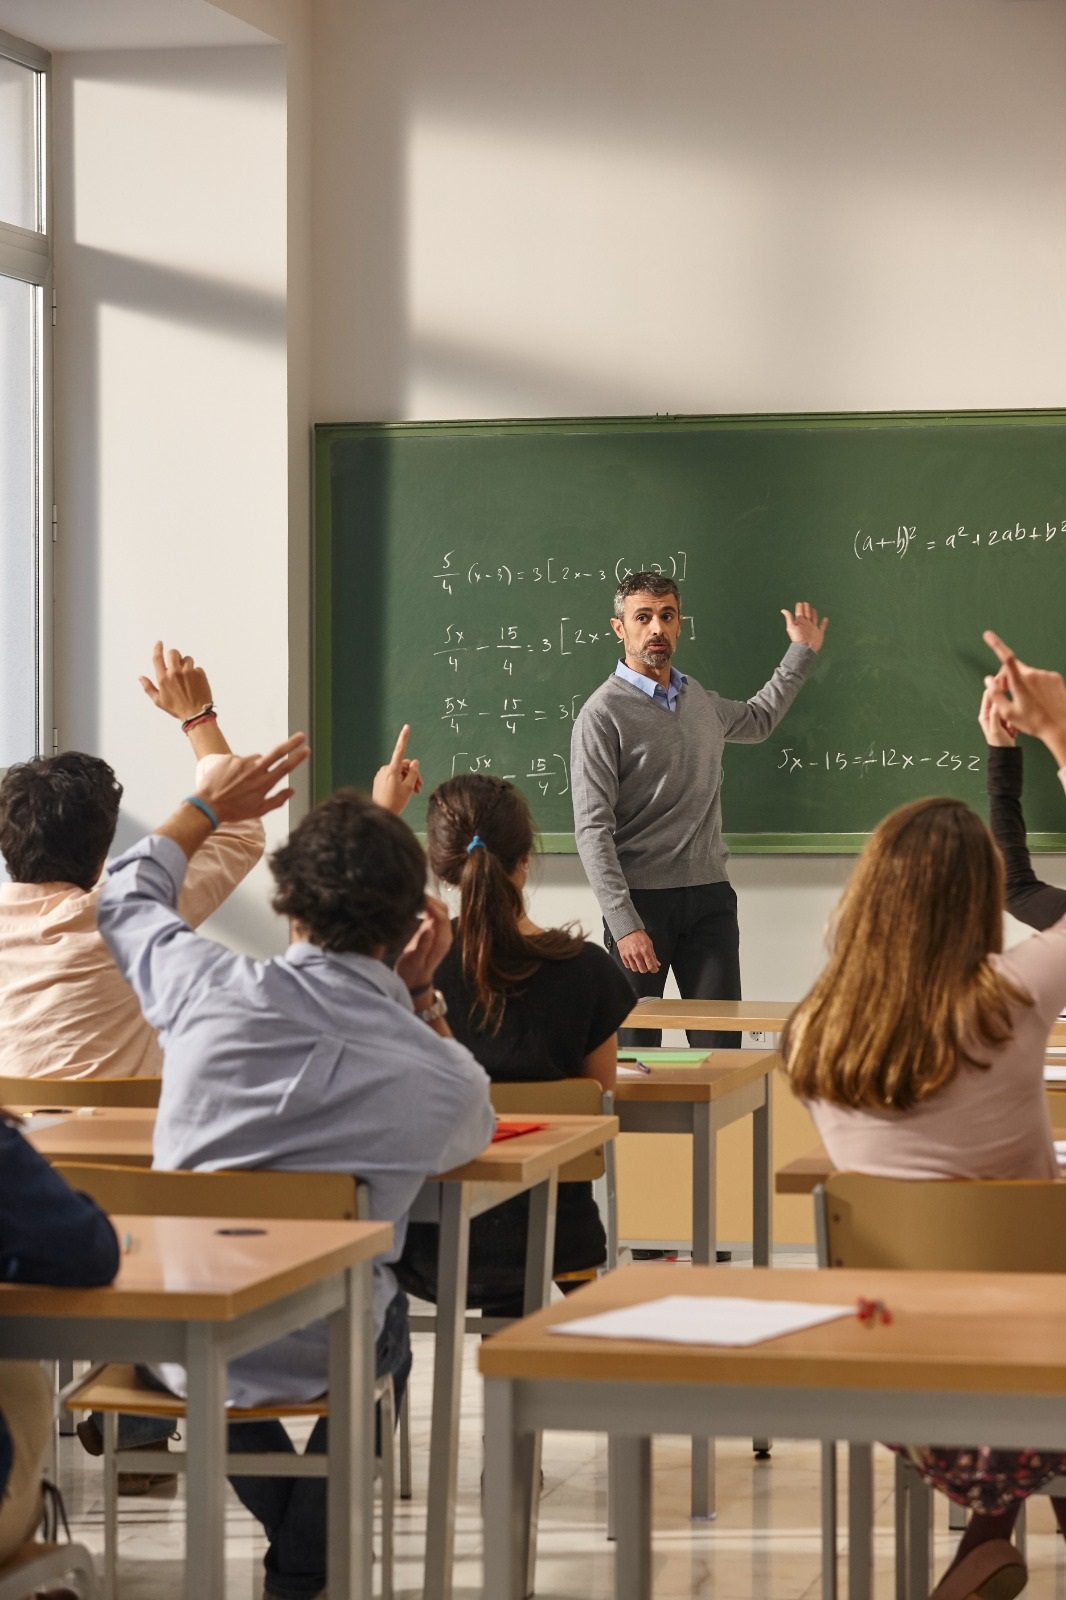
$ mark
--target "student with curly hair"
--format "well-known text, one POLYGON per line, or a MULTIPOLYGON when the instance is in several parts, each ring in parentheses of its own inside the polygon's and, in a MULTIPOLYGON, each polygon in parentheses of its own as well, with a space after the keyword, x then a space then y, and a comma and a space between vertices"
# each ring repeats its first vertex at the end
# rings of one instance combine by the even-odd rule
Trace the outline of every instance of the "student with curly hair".
MULTIPOLYGON (((631 987, 603 950, 565 929, 541 929, 528 918, 523 895, 534 845, 534 828, 527 803, 512 783, 487 775, 460 775, 440 785, 430 797, 426 823, 429 860, 436 877, 460 892, 454 944, 437 970, 436 983, 445 998, 452 1029, 496 1082, 545 1082, 591 1076, 609 1091, 615 1083, 618 1026, 634 1005, 631 987)), ((472 1221, 468 1304, 500 1316, 521 1315, 528 1197, 522 1196, 472 1221)), ((606 1259, 605 1235, 590 1183, 567 1183, 559 1187, 554 1268, 557 1274, 598 1266, 606 1259)), ((412 1225, 400 1270, 401 1282, 420 1297, 435 1299, 438 1231, 433 1224, 412 1225)))

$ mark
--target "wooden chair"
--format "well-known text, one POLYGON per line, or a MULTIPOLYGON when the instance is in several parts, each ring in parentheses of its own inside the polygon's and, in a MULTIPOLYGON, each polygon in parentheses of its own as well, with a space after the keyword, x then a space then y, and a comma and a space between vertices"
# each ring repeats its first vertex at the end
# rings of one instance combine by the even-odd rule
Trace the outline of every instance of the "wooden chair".
POLYGON ((87 1106, 134 1108, 151 1108, 158 1106, 162 1079, 157 1077, 104 1079, 100 1078, 71 1079, 0 1077, 0 1105, 22 1110, 45 1110, 87 1106))
MULTIPOLYGON (((819 1266, 902 1270, 1062 1273, 1066 1268, 1066 1184, 1056 1181, 971 1181, 891 1179, 852 1173, 835 1173, 813 1191, 819 1266)), ((897 1456, 897 1597, 927 1595, 931 1562, 931 1492, 914 1470, 897 1456)), ((849 1562, 865 1565, 872 1557, 867 1486, 872 1469, 870 1448, 851 1446, 851 1479, 860 1503, 850 1514, 849 1562)), ((835 1595, 836 1539, 835 1487, 836 1457, 834 1444, 823 1445, 823 1596, 835 1595)), ((1066 1479, 1056 1479, 1042 1492, 1066 1495, 1066 1479)), ((1024 1504, 1016 1526, 1020 1544, 1024 1541, 1024 1504)))
MULTIPOLYGON (((613 1114, 613 1095, 604 1091, 597 1080, 585 1077, 541 1082, 492 1083, 489 1094, 497 1114, 516 1116, 581 1115, 596 1116, 613 1114)), ((559 1182, 603 1182, 606 1190, 607 1269, 617 1262, 617 1216, 613 1141, 559 1168, 559 1182)), ((409 1400, 406 1394, 400 1408, 400 1498, 407 1500, 412 1494, 409 1400)), ((481 1335, 496 1332, 508 1325, 506 1318, 486 1318, 476 1311, 467 1314, 466 1331, 481 1335)), ((435 1315, 414 1313, 410 1318, 412 1331, 435 1332, 435 1315)), ((557 1281, 580 1281, 597 1277, 598 1268, 562 1274, 557 1281)))
MULTIPOLYGON (((91 1195, 106 1211, 130 1215, 168 1215, 305 1219, 356 1220, 365 1215, 365 1204, 353 1175, 334 1172, 247 1171, 217 1172, 162 1171, 90 1164, 56 1163, 55 1168, 74 1188, 91 1195)), ((184 1471, 183 1455, 169 1452, 150 1460, 148 1451, 122 1452, 117 1443, 118 1416, 123 1413, 180 1419, 186 1412, 182 1398, 150 1388, 130 1365, 107 1365, 95 1368, 63 1397, 70 1410, 99 1411, 104 1414, 105 1540, 103 1593, 106 1600, 114 1600, 117 1588, 118 1477, 120 1469, 184 1471)), ((392 1379, 377 1380, 376 1395, 381 1410, 382 1556, 382 1598, 392 1600, 394 1561, 394 1401, 392 1379)), ((227 1410, 230 1422, 328 1415, 328 1395, 316 1401, 227 1410)), ((226 1456, 228 1475, 286 1476, 284 1455, 230 1455, 226 1456)), ((313 1476, 327 1476, 328 1460, 323 1455, 308 1472, 313 1476)))
POLYGON ((0 1566, 0 1600, 30 1600, 41 1588, 61 1585, 73 1589, 84 1600, 96 1600, 97 1590, 91 1555, 84 1546, 74 1543, 27 1542, 0 1566))

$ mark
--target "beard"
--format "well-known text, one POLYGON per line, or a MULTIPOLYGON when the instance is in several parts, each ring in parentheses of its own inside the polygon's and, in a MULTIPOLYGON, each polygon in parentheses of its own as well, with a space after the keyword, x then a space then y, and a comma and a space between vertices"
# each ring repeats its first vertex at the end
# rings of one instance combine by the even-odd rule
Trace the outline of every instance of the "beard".
POLYGON ((665 640, 655 645, 646 645, 640 650, 636 652, 637 658, 646 666, 653 669, 658 669, 669 663, 673 652, 670 644, 665 640))

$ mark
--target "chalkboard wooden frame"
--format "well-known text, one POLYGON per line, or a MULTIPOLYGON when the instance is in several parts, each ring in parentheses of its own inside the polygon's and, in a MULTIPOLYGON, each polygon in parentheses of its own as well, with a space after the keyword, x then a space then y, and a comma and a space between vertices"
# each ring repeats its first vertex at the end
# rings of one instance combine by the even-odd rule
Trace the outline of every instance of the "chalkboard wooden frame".
MULTIPOLYGON (((320 423, 314 427, 313 660, 313 780, 316 797, 321 798, 335 786, 332 738, 334 721, 332 576, 334 545, 331 463, 333 444, 357 437, 429 438, 447 436, 600 432, 617 437, 660 429, 737 432, 792 428, 812 432, 830 429, 930 429, 984 427, 1024 428, 1036 424, 1066 425, 1065 409, 1035 409, 1008 411, 916 411, 912 412, 743 414, 724 416, 661 415, 646 417, 496 419, 429 422, 320 423)), ((732 851, 742 854, 852 855, 862 850, 869 832, 729 832, 725 835, 732 851)), ((1032 831, 1028 839, 1034 853, 1066 853, 1066 831, 1032 831)), ((576 848, 572 832, 543 831, 539 846, 545 853, 573 853, 576 848)))

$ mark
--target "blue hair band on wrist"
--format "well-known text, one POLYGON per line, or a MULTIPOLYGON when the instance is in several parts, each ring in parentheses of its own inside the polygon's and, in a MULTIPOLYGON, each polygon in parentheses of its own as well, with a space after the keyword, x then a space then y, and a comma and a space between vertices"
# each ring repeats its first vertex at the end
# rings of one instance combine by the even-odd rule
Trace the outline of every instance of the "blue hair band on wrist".
POLYGON ((485 842, 476 833, 466 848, 466 853, 469 855, 474 849, 478 848, 487 849, 485 842))
POLYGON ((200 811, 210 823, 213 830, 217 830, 220 821, 213 809, 204 801, 196 795, 185 797, 184 803, 191 805, 200 811))

